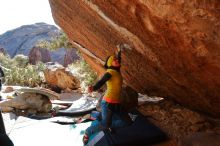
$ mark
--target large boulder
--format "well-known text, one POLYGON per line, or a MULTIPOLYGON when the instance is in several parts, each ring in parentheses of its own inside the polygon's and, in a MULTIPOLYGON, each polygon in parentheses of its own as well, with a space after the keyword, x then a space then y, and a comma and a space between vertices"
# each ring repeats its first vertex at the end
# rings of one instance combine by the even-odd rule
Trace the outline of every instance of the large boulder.
POLYGON ((80 86, 80 82, 76 77, 72 75, 73 74, 61 65, 59 64, 50 64, 52 65, 47 65, 47 67, 44 71, 44 75, 46 83, 50 85, 52 88, 53 89, 64 90, 68 91, 78 89, 80 86))
POLYGON ((121 98, 122 106, 124 110, 129 112, 131 110, 137 107, 138 105, 138 93, 131 88, 131 87, 124 85, 122 88, 121 98))
POLYGON ((152 0, 142 1, 144 0, 120 0, 106 1, 94 0, 90 1, 86 0, 49 0, 55 22, 61 27, 68 36, 72 44, 80 48, 83 53, 95 57, 97 62, 103 62, 108 55, 112 54, 115 50, 116 45, 121 44, 127 44, 129 49, 125 50, 122 55, 122 74, 125 82, 138 92, 167 98, 171 98, 183 105, 220 118, 220 78, 219 74, 220 70, 220 15, 219 11, 220 7, 220 0, 215 0, 199 1, 179 0, 175 1, 165 0, 158 1, 152 0))
POLYGON ((18 94, 13 98, 9 100, 1 101, 0 104, 0 108, 1 108, 3 112, 12 112, 17 109, 20 110, 25 110, 25 112, 31 114, 39 112, 40 113, 48 113, 52 108, 52 104, 48 97, 45 95, 38 93, 24 93, 26 92, 18 94))
POLYGON ((209 146, 207 145, 214 146, 219 146, 220 142, 220 133, 208 132, 210 133, 201 132, 197 132, 199 133, 196 133, 192 135, 187 136, 180 142, 179 146, 209 146))

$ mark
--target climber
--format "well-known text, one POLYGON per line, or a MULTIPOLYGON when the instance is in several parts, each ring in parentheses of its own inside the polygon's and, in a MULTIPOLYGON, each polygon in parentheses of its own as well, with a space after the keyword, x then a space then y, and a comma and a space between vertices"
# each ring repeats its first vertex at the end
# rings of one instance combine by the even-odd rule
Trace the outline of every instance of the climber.
POLYGON ((4 122, 1 109, 0 110, 0 146, 14 146, 13 142, 11 140, 6 133, 4 122))
POLYGON ((106 129, 120 127, 126 125, 126 121, 122 120, 121 115, 121 109, 120 98, 122 87, 122 77, 120 72, 121 62, 121 52, 123 48, 121 45, 117 46, 117 50, 116 55, 109 56, 106 61, 104 67, 107 69, 105 74, 103 76, 95 85, 91 86, 89 86, 88 91, 89 93, 95 91, 99 89, 106 83, 107 87, 107 89, 103 98, 101 102, 101 120, 98 124, 90 126, 90 127, 86 129, 83 139, 85 145, 88 141, 90 136, 93 134, 106 129))
POLYGON ((2 85, 2 81, 4 77, 5 76, 3 71, 0 65, 0 100, 1 98, 1 93, 2 85))

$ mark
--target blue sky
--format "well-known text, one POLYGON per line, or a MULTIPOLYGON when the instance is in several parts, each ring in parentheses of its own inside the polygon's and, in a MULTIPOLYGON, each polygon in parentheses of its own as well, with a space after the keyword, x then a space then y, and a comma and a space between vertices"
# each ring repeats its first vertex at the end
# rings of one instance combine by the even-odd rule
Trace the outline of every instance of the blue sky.
POLYGON ((19 27, 23 25, 32 24, 40 22, 44 22, 48 24, 52 24, 55 25, 54 21, 53 20, 50 7, 49 2, 48 0, 0 0, 0 35, 5 32, 12 29, 19 27))

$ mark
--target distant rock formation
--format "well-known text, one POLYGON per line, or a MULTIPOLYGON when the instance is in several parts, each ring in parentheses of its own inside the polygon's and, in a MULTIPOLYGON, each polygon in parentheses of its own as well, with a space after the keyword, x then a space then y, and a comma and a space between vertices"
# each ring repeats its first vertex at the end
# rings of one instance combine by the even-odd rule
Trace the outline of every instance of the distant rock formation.
POLYGON ((0 47, 3 47, 11 57, 13 57, 17 54, 22 54, 28 56, 30 49, 34 47, 40 40, 51 40, 51 38, 57 36, 60 32, 60 30, 56 27, 52 25, 49 25, 45 23, 35 23, 37 24, 29 25, 25 25, 20 27, 13 30, 8 31, 0 36, 0 47))
POLYGON ((75 49, 68 49, 66 52, 65 56, 64 57, 64 63, 63 64, 66 68, 68 64, 70 64, 75 61, 80 59, 78 55, 77 54, 77 50, 75 49))
POLYGON ((77 59, 79 59, 78 55, 76 54, 76 50, 74 49, 69 50, 65 48, 60 48, 54 51, 48 51, 47 49, 37 48, 36 45, 38 42, 43 40, 48 41, 57 36, 62 32, 57 28, 57 27, 43 23, 35 23, 37 24, 29 25, 25 25, 20 27, 13 30, 11 30, 1 35, 0 36, 0 49, 1 47, 0 53, 2 49, 3 49, 5 53, 7 52, 12 58, 18 54, 22 54, 30 57, 30 63, 37 64, 35 63, 39 61, 46 62, 50 61, 53 62, 57 62, 65 66, 66 66, 71 63, 77 59))
POLYGON ((33 47, 30 51, 29 56, 28 54, 29 59, 29 63, 34 64, 34 65, 38 63, 39 61, 44 62, 44 63, 49 62, 51 61, 51 57, 49 51, 46 49, 38 47, 33 47))
POLYGON ((51 61, 54 62, 58 62, 58 63, 63 65, 64 63, 64 57, 67 51, 67 49, 63 48, 59 48, 59 49, 51 51, 50 50, 50 55, 52 59, 51 61))
POLYGON ((7 54, 4 48, 0 48, 0 53, 5 54, 3 55, 7 54))

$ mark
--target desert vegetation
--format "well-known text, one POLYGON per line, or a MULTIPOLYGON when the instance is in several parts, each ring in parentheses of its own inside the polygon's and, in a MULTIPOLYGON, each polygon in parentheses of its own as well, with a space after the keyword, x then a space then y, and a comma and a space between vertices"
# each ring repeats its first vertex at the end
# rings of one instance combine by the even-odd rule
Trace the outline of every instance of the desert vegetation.
MULTIPOLYGON (((91 84, 97 79, 97 75, 96 72, 94 72, 82 57, 79 51, 77 53, 80 58, 80 60, 72 63, 73 64, 68 65, 68 68, 74 76, 76 76, 80 81, 82 90, 85 90, 87 86, 91 84)), ((69 40, 66 34, 62 31, 61 31, 60 35, 56 36, 50 41, 40 40, 37 44, 38 47, 47 48, 50 50, 55 50, 59 48, 73 48, 73 47, 69 41, 69 40)))
MULTIPOLYGON (((43 87, 47 87, 47 85, 44 78, 44 74, 43 72, 46 68, 46 64, 39 62, 35 65, 30 64, 29 62, 29 58, 26 56, 19 54, 12 58, 9 56, 2 53, 0 53, 0 64, 2 67, 5 73, 5 85, 14 85, 23 86, 36 87, 38 86, 43 87)), ((88 85, 92 84, 96 79, 97 78, 96 71, 95 73, 81 56, 79 52, 78 54, 80 56, 80 60, 79 60, 68 65, 67 69, 77 78, 80 80, 81 85, 81 89, 84 90, 86 89, 88 85)), ((68 40, 67 36, 63 33, 62 33, 58 36, 53 38, 50 42, 48 41, 40 41, 37 45, 38 47, 47 48, 51 50, 55 50, 59 48, 65 47, 66 48, 70 48, 72 47, 68 40)))
POLYGON ((8 56, 9 55, 4 55, 0 53, 0 63, 4 71, 5 75, 5 84, 8 85, 31 86, 30 87, 42 86, 44 84, 43 71, 45 69, 45 65, 41 62, 40 62, 36 65, 32 65, 28 63, 28 57, 23 55, 16 55, 13 59, 8 56))
POLYGON ((43 40, 39 40, 37 44, 36 45, 37 47, 46 48, 50 50, 55 50, 59 48, 72 48, 72 46, 68 39, 67 35, 62 31, 61 32, 59 35, 55 36, 49 41, 43 40))

